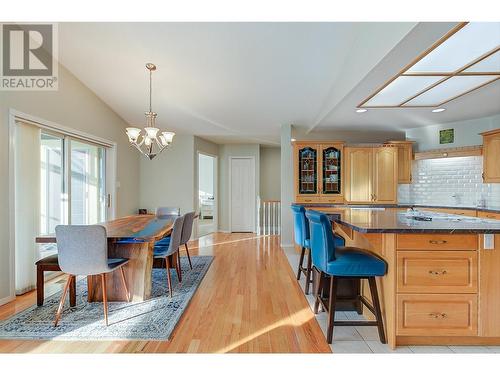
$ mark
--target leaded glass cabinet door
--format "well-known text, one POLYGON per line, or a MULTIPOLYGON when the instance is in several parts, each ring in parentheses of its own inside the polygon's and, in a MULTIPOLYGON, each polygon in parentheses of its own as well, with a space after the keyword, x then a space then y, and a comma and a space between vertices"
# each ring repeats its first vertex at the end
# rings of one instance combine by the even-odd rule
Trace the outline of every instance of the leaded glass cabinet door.
POLYGON ((342 164, 341 147, 326 146, 322 148, 322 182, 321 191, 323 195, 339 195, 342 191, 342 164))
POLYGON ((308 145, 296 147, 298 169, 297 184, 298 182, 297 196, 310 197, 318 194, 318 162, 319 152, 318 148, 308 145))

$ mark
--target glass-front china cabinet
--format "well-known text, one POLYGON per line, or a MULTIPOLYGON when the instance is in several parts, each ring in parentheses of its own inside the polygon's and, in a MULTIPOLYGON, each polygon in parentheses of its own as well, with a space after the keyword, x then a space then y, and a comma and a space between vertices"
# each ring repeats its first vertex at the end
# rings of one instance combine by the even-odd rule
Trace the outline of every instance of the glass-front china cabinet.
POLYGON ((313 203, 317 202, 338 203, 343 203, 342 176, 343 176, 342 157, 343 143, 332 143, 294 142, 295 184, 296 203, 313 203))

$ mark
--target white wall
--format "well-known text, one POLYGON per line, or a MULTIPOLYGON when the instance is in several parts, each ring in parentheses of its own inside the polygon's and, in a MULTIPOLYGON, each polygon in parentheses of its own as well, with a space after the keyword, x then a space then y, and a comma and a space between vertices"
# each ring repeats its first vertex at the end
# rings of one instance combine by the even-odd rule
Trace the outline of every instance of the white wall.
POLYGON ((500 128, 500 114, 494 116, 462 121, 448 123, 410 129, 406 130, 406 137, 416 142, 416 151, 425 151, 435 149, 450 148, 467 146, 482 145, 482 138, 479 133, 493 129, 500 128), (443 145, 439 144, 439 130, 452 128, 455 129, 454 134, 455 142, 451 144, 447 144, 443 145))
POLYGON ((281 192, 281 151, 280 147, 274 147, 260 146, 260 197, 264 200, 280 200, 281 192))
POLYGON ((2 178, 0 182, 0 240, 3 245, 0 250, 0 301, 9 295, 9 281, 11 277, 9 266, 9 249, 7 245, 9 240, 9 201, 8 190, 9 186, 8 173, 9 160, 8 156, 9 108, 50 121, 100 137, 112 140, 117 142, 117 180, 120 184, 115 201, 117 205, 117 215, 122 216, 133 213, 137 209, 139 201, 139 157, 138 152, 130 147, 125 132, 126 122, 67 70, 59 65, 59 91, 47 92, 0 91, 0 130, 3 135, 0 139, 0 174, 2 178))
POLYGON ((292 128, 292 137, 300 141, 303 140, 315 140, 320 141, 329 140, 344 141, 347 143, 382 143, 388 140, 405 140, 405 131, 349 131, 345 130, 333 131, 324 131, 324 130, 307 133, 307 128, 293 125, 292 128))
POLYGON ((293 247, 294 242, 293 237, 293 220, 290 206, 294 200, 294 175, 291 138, 292 140, 292 125, 287 124, 281 126, 281 199, 281 247, 293 247))
POLYGON ((148 211, 155 212, 156 208, 162 206, 169 206, 180 207, 182 213, 188 212, 194 210, 195 182, 195 169, 194 136, 190 135, 178 135, 175 136, 170 147, 152 160, 142 157, 140 164, 140 207, 148 209, 148 211))
MULTIPOLYGON (((259 144, 227 144, 219 146, 219 227, 220 231, 229 231, 229 211, 230 207, 229 198, 229 169, 230 165, 229 161, 231 156, 253 156, 255 159, 255 171, 256 177, 255 186, 256 196, 259 196, 260 184, 260 148, 259 144)), ((257 215, 255 210, 255 212, 255 218, 257 215)))

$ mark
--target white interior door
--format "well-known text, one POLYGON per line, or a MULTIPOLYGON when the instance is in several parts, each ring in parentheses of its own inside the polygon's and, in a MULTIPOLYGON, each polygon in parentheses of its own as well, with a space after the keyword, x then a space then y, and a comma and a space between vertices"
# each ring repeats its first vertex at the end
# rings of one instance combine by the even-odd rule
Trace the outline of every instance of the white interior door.
POLYGON ((231 216, 231 232, 255 232, 255 159, 249 158, 231 158, 231 179, 230 184, 231 190, 231 206, 230 210, 231 216))

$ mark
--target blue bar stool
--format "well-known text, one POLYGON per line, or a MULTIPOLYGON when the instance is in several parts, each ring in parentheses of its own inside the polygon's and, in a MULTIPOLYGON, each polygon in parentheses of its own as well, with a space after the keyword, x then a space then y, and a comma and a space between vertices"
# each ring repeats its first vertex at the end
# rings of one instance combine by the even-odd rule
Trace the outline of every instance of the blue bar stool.
POLYGON ((318 313, 319 304, 329 313, 327 336, 327 343, 332 343, 334 325, 341 326, 377 326, 381 343, 386 343, 386 339, 383 324, 375 277, 385 275, 387 266, 384 260, 362 249, 353 247, 336 247, 330 221, 325 214, 315 211, 308 211, 305 216, 309 219, 310 233, 310 241, 314 273, 319 273, 319 279, 316 283, 314 312, 318 313), (360 279, 368 279, 373 305, 363 296, 358 296, 360 302, 366 306, 376 317, 376 321, 335 321, 335 311, 337 282, 339 278, 360 279), (327 286, 329 280, 329 297, 327 301, 322 297, 323 291, 327 286))
POLYGON ((312 281, 311 276, 311 254, 308 250, 307 265, 305 268, 303 265, 306 249, 310 250, 309 227, 305 214, 305 208, 300 205, 292 205, 291 208, 293 212, 294 220, 294 239, 296 244, 301 247, 301 251, 297 273, 297 280, 300 280, 302 274, 304 274, 306 278, 305 290, 305 294, 309 294, 309 287, 312 281))
MULTIPOLYGON (((306 278, 305 290, 305 294, 309 294, 309 288, 311 283, 313 282, 312 277, 312 262, 310 250, 310 243, 309 224, 305 214, 305 208, 300 205, 292 204, 291 207, 294 217, 294 239, 296 244, 301 247, 301 251, 297 273, 297 280, 300 280, 301 275, 304 274, 306 278), (308 252, 307 261, 307 265, 305 268, 303 265, 306 249, 308 252)), ((344 246, 345 241, 341 236, 334 235, 335 246, 344 246)))

